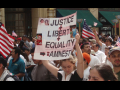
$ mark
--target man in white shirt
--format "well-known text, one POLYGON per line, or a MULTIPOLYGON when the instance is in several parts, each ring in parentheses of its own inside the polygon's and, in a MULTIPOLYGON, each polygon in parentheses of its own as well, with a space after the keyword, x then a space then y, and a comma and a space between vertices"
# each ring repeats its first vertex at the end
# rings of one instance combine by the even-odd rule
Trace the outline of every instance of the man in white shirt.
POLYGON ((94 28, 93 32, 95 36, 96 40, 96 41, 101 47, 101 52, 102 50, 105 54, 105 47, 108 46, 115 47, 113 46, 112 45, 112 39, 110 38, 106 38, 105 43, 105 44, 100 41, 98 37, 95 29, 94 28))
POLYGON ((97 57, 90 54, 91 53, 91 49, 89 43, 83 43, 81 46, 82 53, 86 52, 87 53, 90 55, 91 60, 89 64, 91 67, 95 65, 95 64, 99 64, 100 62, 100 61, 97 57))
POLYGON ((95 52, 95 54, 99 59, 101 63, 105 62, 106 58, 105 52, 104 54, 103 52, 99 50, 99 44, 95 43, 93 43, 92 46, 92 48, 95 52))

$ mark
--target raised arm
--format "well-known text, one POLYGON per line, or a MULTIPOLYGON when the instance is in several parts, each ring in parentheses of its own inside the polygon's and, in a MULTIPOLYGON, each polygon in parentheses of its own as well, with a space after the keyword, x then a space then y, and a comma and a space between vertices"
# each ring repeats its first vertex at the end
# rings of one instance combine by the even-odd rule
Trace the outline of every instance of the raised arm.
POLYGON ((50 64, 48 60, 42 60, 44 66, 56 77, 57 77, 58 72, 59 68, 55 67, 54 65, 50 64))
POLYGON ((75 43, 77 54, 77 60, 78 58, 77 67, 77 74, 81 77, 79 78, 83 78, 84 69, 83 58, 82 52, 80 48, 79 43, 80 35, 78 33, 75 38, 76 38, 76 43, 75 43))
POLYGON ((99 39, 96 32, 95 28, 94 27, 93 32, 94 33, 96 40, 96 41, 102 48, 102 43, 99 39))

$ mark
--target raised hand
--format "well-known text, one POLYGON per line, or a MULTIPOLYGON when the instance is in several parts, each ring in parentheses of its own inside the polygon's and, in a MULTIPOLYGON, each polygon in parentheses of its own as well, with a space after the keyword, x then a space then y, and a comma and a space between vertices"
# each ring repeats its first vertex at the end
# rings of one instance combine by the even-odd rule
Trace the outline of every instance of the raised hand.
POLYGON ((75 37, 76 39, 76 44, 79 44, 80 37, 81 36, 77 33, 75 37))

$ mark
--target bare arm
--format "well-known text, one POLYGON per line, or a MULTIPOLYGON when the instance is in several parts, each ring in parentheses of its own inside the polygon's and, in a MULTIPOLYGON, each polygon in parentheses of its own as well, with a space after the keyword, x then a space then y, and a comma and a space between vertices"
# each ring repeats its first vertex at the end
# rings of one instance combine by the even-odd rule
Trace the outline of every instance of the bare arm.
POLYGON ((84 66, 83 61, 83 57, 82 52, 80 48, 79 43, 80 35, 78 33, 76 36, 76 43, 75 43, 77 54, 78 63, 77 64, 77 74, 81 77, 79 78, 83 78, 84 66))
POLYGON ((15 75, 18 77, 22 77, 26 75, 24 73, 20 73, 15 75))
POLYGON ((50 64, 48 60, 42 60, 43 65, 56 77, 57 77, 58 72, 59 68, 56 67, 51 64, 50 64))
POLYGON ((93 31, 93 32, 95 36, 97 44, 98 43, 102 48, 102 43, 99 39, 96 32, 95 27, 93 31))

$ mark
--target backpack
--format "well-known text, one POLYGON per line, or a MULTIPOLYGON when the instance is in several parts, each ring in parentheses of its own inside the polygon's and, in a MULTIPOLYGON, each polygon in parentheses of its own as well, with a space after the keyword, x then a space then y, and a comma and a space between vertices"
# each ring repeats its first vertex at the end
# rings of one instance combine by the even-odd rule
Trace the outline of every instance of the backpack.
POLYGON ((3 81, 6 81, 7 78, 11 77, 16 81, 20 81, 20 80, 17 76, 13 75, 11 75, 7 74, 3 81))

